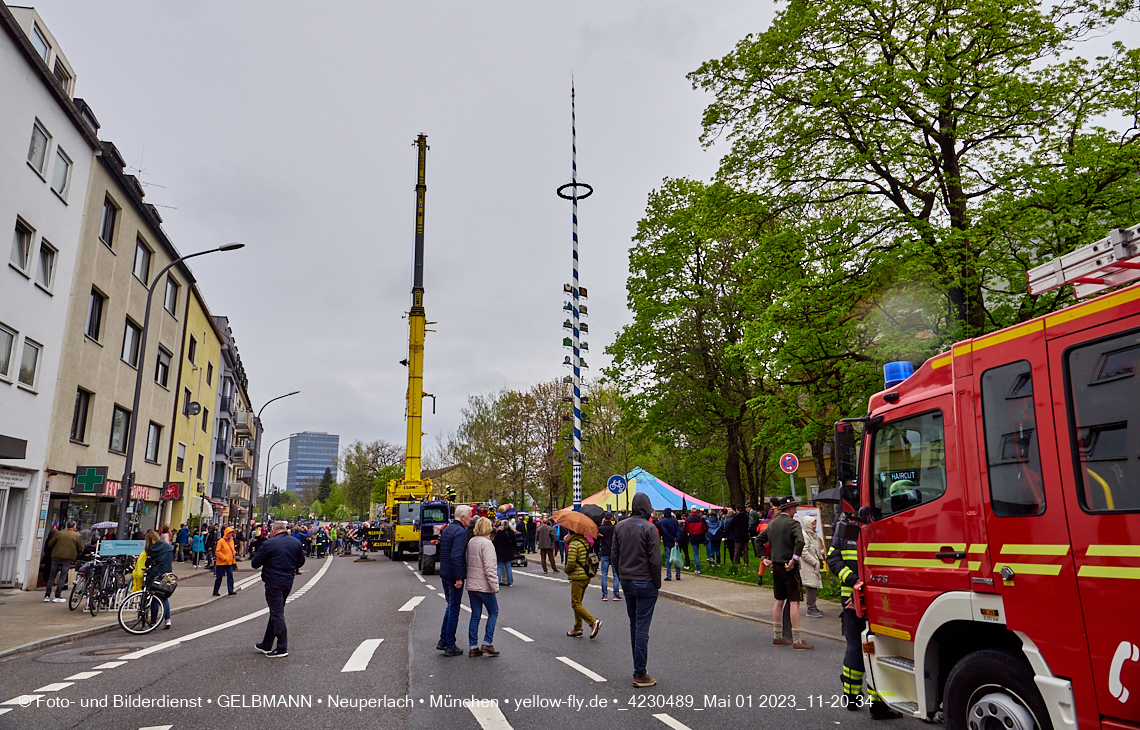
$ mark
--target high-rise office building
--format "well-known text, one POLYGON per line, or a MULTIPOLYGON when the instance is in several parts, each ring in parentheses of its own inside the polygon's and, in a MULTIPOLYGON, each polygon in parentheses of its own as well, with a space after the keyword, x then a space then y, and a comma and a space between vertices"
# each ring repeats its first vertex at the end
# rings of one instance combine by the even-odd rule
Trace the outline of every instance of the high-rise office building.
POLYGON ((339 436, 320 432, 302 432, 291 437, 289 443, 289 458, 286 485, 286 489, 296 492, 315 489, 327 468, 331 468, 335 479, 337 471, 336 461, 339 451, 339 436))

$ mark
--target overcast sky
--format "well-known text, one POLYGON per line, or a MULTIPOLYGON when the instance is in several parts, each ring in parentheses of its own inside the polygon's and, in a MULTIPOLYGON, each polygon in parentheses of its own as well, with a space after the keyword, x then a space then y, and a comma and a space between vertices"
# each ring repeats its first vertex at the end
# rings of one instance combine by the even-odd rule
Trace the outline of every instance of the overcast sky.
POLYGON ((570 82, 577 83, 578 170, 597 192, 580 206, 581 282, 590 292, 590 376, 607 363, 601 352, 629 317, 626 307, 627 250, 649 193, 665 176, 711 177, 720 152, 699 146, 700 116, 707 101, 684 77, 706 59, 724 55, 744 34, 766 28, 774 10, 770 2, 491 2, 169 3, 42 0, 35 5, 77 73, 76 95, 88 101, 102 125, 101 138, 115 142, 165 219, 165 228, 183 254, 237 240, 247 248, 196 260, 193 269, 213 314, 229 315, 256 405, 292 389, 303 393, 272 405, 264 414, 268 442, 302 429, 338 433, 342 447, 354 439, 404 442, 405 358, 413 235, 416 134, 428 134, 425 305, 432 328, 425 350, 425 389, 438 397, 437 415, 425 415, 426 444, 457 427, 468 395, 562 376, 562 284, 570 280, 570 204, 555 197, 555 188, 570 179, 570 82))

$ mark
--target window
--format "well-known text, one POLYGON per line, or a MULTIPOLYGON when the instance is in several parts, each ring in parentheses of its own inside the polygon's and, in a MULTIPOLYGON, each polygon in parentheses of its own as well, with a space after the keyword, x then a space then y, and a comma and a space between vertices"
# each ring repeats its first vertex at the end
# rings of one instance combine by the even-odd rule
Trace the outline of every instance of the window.
POLYGON ((125 453, 125 449, 129 431, 131 412, 117 405, 113 409, 113 414, 109 447, 110 452, 125 453))
POLYGON ((10 376, 10 370, 13 352, 16 339, 16 332, 0 324, 0 379, 8 380, 10 376))
POLYGON ((52 190, 62 197, 66 197, 70 177, 71 161, 63 151, 57 147, 56 154, 56 159, 52 182, 52 190))
POLYGON ((37 122, 34 123, 27 160, 30 165, 42 176, 43 174, 47 159, 47 152, 51 137, 41 125, 37 122))
POLYGON ((197 457, 197 469, 196 474, 200 477, 203 472, 204 464, 204 459, 203 454, 199 453, 197 457))
POLYGON ((85 332, 86 336, 98 342, 100 337, 102 315, 106 298, 99 292, 93 288, 91 292, 85 332))
POLYGON ((19 383, 34 389, 36 385, 38 373, 38 367, 42 346, 30 340, 25 337, 22 358, 18 378, 19 383))
POLYGON ((16 223, 14 237, 10 257, 11 263, 22 272, 26 273, 29 267, 33 241, 35 236, 35 230, 19 219, 16 223))
POLYGON ((134 323, 128 318, 125 324, 121 359, 133 367, 137 367, 139 359, 139 350, 142 332, 140 327, 134 323))
POLYGON ((152 253, 150 249, 146 246, 140 238, 136 242, 136 248, 133 266, 133 273, 144 285, 148 284, 148 280, 152 253))
POLYGON ((207 363, 206 379, 206 383, 208 387, 212 387, 212 382, 214 369, 212 363, 207 363))
POLYGON ((185 466, 186 445, 183 442, 178 444, 176 459, 175 470, 180 473, 184 472, 185 466))
POLYGON ((156 363, 155 382, 165 388, 168 384, 169 373, 172 354, 163 347, 159 346, 156 363))
POLYGON ((71 75, 64 66, 61 59, 57 58, 54 68, 54 74, 60 83, 65 92, 70 92, 70 87, 71 75))
POLYGON ((80 388, 77 391, 73 414, 73 420, 70 435, 71 440, 82 443, 86 442, 86 434, 89 410, 90 405, 91 393, 80 388))
POLYGON ((153 422, 149 422, 145 459, 150 462, 157 463, 158 459, 161 442, 162 426, 153 422))
POLYGON ((33 32, 30 40, 35 50, 45 62, 47 61, 51 50, 51 47, 44 34, 37 25, 33 24, 33 32))
POLYGON ((1070 427, 1079 500, 1083 509, 1090 512, 1140 511, 1140 419, 1136 405, 1140 399, 1140 331, 1133 332, 1073 348, 1067 352, 1065 363, 1070 415, 1070 427))
POLYGON ((183 401, 183 414, 189 417, 190 415, 190 405, 192 401, 192 393, 188 388, 184 388, 183 401))
POLYGON ((41 239, 39 255, 39 265, 37 273, 36 280, 42 287, 50 291, 54 278, 57 250, 47 242, 41 239))
POLYGON ((178 296, 180 287, 176 280, 171 276, 167 277, 164 301, 164 308, 172 315, 177 316, 177 308, 178 296))
POLYGON ((187 353, 188 361, 193 364, 196 364, 196 358, 197 342, 193 335, 190 335, 188 344, 187 353))
POLYGON ((209 414, 208 408, 203 407, 201 411, 201 429, 204 433, 208 432, 209 414))
POLYGON ((938 410, 883 424, 874 432, 874 452, 872 482, 873 519, 880 519, 938 499, 946 490, 945 445, 943 414, 938 410))
POLYGON ((1023 360, 985 371, 981 380, 981 393, 991 504, 994 514, 1003 517, 1041 515, 1046 509, 1035 417, 1031 368, 1029 361, 1023 360))
POLYGON ((106 197, 104 202, 100 227, 99 238, 109 247, 113 245, 114 230, 117 217, 118 209, 110 199, 106 197))

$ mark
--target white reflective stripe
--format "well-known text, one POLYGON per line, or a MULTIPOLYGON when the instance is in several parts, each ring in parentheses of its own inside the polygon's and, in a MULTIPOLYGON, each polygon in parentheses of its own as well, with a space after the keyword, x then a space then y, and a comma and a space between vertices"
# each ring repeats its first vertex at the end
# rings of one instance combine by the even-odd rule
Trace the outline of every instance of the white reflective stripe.
POLYGON ((503 627, 503 630, 515 636, 521 640, 525 642, 533 642, 534 640, 527 636, 511 628, 507 627, 503 627))
POLYGON ((468 708, 479 724, 482 730, 514 730, 499 708, 496 701, 491 701, 490 706, 475 706, 481 704, 478 701, 469 705, 468 708))
POLYGON ((65 680, 85 680, 93 677, 98 675, 102 673, 102 671, 84 671, 65 678, 65 680))
POLYGON ((400 612, 411 612, 418 604, 424 600, 425 596, 419 595, 411 598, 397 610, 400 612))

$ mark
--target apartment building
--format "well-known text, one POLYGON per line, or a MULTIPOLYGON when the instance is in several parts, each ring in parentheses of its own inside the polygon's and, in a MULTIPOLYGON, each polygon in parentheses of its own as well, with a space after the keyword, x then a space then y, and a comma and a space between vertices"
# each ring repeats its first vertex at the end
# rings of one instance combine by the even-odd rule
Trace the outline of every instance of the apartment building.
POLYGON ((97 121, 85 103, 73 98, 75 74, 47 25, 33 9, 0 5, 0 162, 0 242, 5 243, 6 263, 0 271, 0 587, 22 585, 35 578, 30 556, 44 538, 50 489, 56 488, 45 467, 79 242, 84 219, 85 196, 95 154, 100 150, 97 121))
POLYGON ((252 515, 251 488, 259 426, 253 413, 248 390, 248 379, 227 317, 215 316, 214 320, 222 339, 222 384, 218 394, 219 401, 214 476, 210 489, 211 499, 218 501, 226 519, 237 521, 248 519, 252 515))

